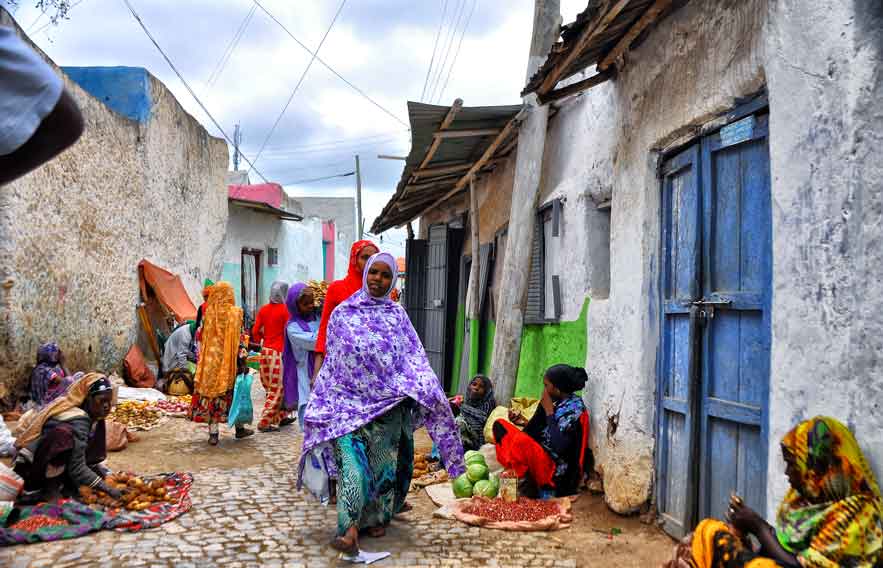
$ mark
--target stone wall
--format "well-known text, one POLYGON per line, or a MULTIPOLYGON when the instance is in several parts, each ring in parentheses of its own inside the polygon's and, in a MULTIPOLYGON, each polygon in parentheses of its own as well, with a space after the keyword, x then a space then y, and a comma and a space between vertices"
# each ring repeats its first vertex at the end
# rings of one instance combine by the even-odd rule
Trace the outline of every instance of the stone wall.
MULTIPOLYGON (((179 274, 196 302, 203 277, 217 277, 221 267, 221 246, 227 218, 227 194, 224 180, 228 158, 226 142, 210 136, 194 118, 188 115, 163 84, 148 74, 151 107, 143 122, 126 118, 111 110, 66 76, 64 81, 83 111, 86 131, 76 145, 44 167, 0 189, 0 367, 0 397, 24 391, 39 343, 57 340, 65 352, 69 369, 118 371, 125 352, 141 333, 134 307, 139 303, 136 265, 143 257, 179 274)), ((10 16, 0 8, 0 25, 15 25, 10 16)))

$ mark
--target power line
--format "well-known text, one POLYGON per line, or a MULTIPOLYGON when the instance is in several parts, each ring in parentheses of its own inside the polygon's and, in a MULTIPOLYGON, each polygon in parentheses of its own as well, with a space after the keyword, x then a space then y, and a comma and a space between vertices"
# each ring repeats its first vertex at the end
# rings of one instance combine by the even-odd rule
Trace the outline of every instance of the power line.
POLYGON ((449 39, 445 41, 445 54, 440 67, 436 75, 429 99, 431 101, 435 99, 435 95, 441 82, 441 78, 444 73, 453 43, 456 36, 457 29, 459 26, 466 0, 461 0, 457 8, 455 15, 455 19, 452 18, 453 25, 450 29, 449 39))
MULTIPOLYGON (((234 145, 234 143, 208 110, 170 59, 159 45, 129 1, 130 0, 123 0, 123 1, 144 32, 160 53, 172 70, 183 84, 199 106, 230 145, 234 145)), ((242 157, 265 183, 269 183, 260 171, 243 155, 242 157)))
POLYGON ((434 63, 442 28, 443 26, 448 4, 448 0, 444 0, 442 14, 437 31, 430 63, 428 67, 420 100, 424 102, 429 79, 434 63))
POLYGON ((340 79, 363 97, 385 113, 407 128, 409 128, 409 124, 381 105, 352 83, 346 79, 314 53, 303 43, 283 24, 257 0, 252 1, 287 33, 295 42, 308 52, 315 56, 316 60, 340 79))
POLYGON ((461 33, 460 39, 455 52, 454 57, 450 66, 441 91, 438 98, 437 103, 442 100, 452 72, 457 60, 465 36, 477 4, 477 0, 473 0, 472 9, 471 9, 461 33))
POLYGON ((273 151, 267 150, 261 155, 266 159, 270 157, 304 157, 312 155, 330 154, 351 153, 355 150, 365 148, 375 148, 384 147, 397 142, 393 137, 385 140, 381 139, 376 141, 340 147, 320 148, 301 150, 279 150, 273 151))
POLYGON ((297 151, 315 148, 323 148, 364 141, 368 140, 383 139, 394 139, 409 131, 403 130, 398 131, 392 131, 361 137, 339 139, 294 146, 277 146, 269 145, 265 152, 283 151, 286 150, 297 151))
POLYGON ((328 36, 347 1, 343 0, 342 1, 329 26, 321 39, 317 48, 303 72, 279 115, 268 133, 257 154, 254 160, 255 164, 259 160, 260 156, 276 129, 305 78, 312 65, 318 56, 318 53, 328 36))
POLYGON ((220 76, 230 59, 238 44, 242 38, 248 26, 256 11, 256 6, 252 5, 248 13, 241 23, 233 37, 209 77, 206 83, 210 86, 214 84, 220 76))
POLYGON ((355 175, 355 171, 351 171, 344 173, 331 175, 323 177, 299 180, 278 184, 283 186, 303 184, 316 182, 331 179, 338 178, 347 177, 355 175))

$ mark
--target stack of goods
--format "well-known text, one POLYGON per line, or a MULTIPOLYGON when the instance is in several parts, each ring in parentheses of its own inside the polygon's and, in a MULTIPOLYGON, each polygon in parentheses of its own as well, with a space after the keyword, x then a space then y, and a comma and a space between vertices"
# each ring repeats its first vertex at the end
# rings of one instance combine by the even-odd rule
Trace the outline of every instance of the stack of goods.
POLYGON ((428 486, 447 482, 449 478, 446 472, 437 461, 430 461, 428 454, 415 453, 414 466, 410 491, 416 491, 428 486))
POLYGON ((86 486, 81 486, 79 490, 81 499, 85 503, 91 505, 98 504, 110 509, 119 509, 124 508, 130 511, 140 511, 146 509, 155 503, 168 502, 176 502, 175 498, 167 493, 164 479, 158 478, 148 482, 133 474, 125 473, 116 473, 105 479, 108 485, 123 492, 120 499, 116 500, 102 491, 92 489, 86 486))
POLYGON ((191 395, 185 395, 181 396, 168 396, 166 400, 156 401, 155 406, 166 415, 179 417, 186 416, 189 412, 192 399, 191 395))
POLYGON ((418 453, 415 452, 414 461, 413 477, 418 478, 423 476, 430 472, 430 463, 428 459, 428 454, 418 453))
POLYGON ((484 457, 480 452, 471 450, 466 452, 465 456, 466 472, 455 479, 452 485, 454 494, 458 499, 474 497, 496 498, 500 488, 500 481, 498 477, 490 474, 484 457))
POLYGON ((163 417, 163 413, 156 405, 156 403, 126 400, 119 403, 108 418, 133 430, 149 430, 159 425, 163 417))
POLYGON ((323 305, 329 284, 328 282, 324 281, 308 280, 307 285, 313 290, 315 301, 315 306, 318 310, 323 305))

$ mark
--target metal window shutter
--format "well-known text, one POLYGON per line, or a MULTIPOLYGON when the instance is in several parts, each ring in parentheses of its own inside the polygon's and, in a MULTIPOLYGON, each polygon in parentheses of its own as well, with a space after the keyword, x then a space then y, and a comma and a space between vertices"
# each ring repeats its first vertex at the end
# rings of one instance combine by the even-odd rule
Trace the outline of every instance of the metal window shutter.
POLYGON ((535 219, 533 241, 531 249, 531 260, 528 286, 527 303, 525 311, 525 323, 536 324, 544 322, 543 312, 544 308, 543 295, 543 223, 542 216, 538 215, 535 219))

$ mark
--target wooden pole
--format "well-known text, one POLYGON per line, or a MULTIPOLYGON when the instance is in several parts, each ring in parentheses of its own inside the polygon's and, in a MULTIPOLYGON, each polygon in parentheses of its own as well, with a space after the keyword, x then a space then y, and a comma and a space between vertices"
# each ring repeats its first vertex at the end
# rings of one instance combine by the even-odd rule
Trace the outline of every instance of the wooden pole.
POLYGON ((469 178, 471 243, 471 251, 472 259, 467 297, 469 301, 467 311, 470 328, 469 375, 470 380, 478 373, 480 342, 480 315, 479 311, 480 301, 480 245, 478 200, 476 193, 474 176, 469 178))
POLYGON ((358 235, 358 240, 363 240, 363 229, 362 202, 361 180, 359 155, 355 155, 355 162, 356 184, 357 233, 358 235))

